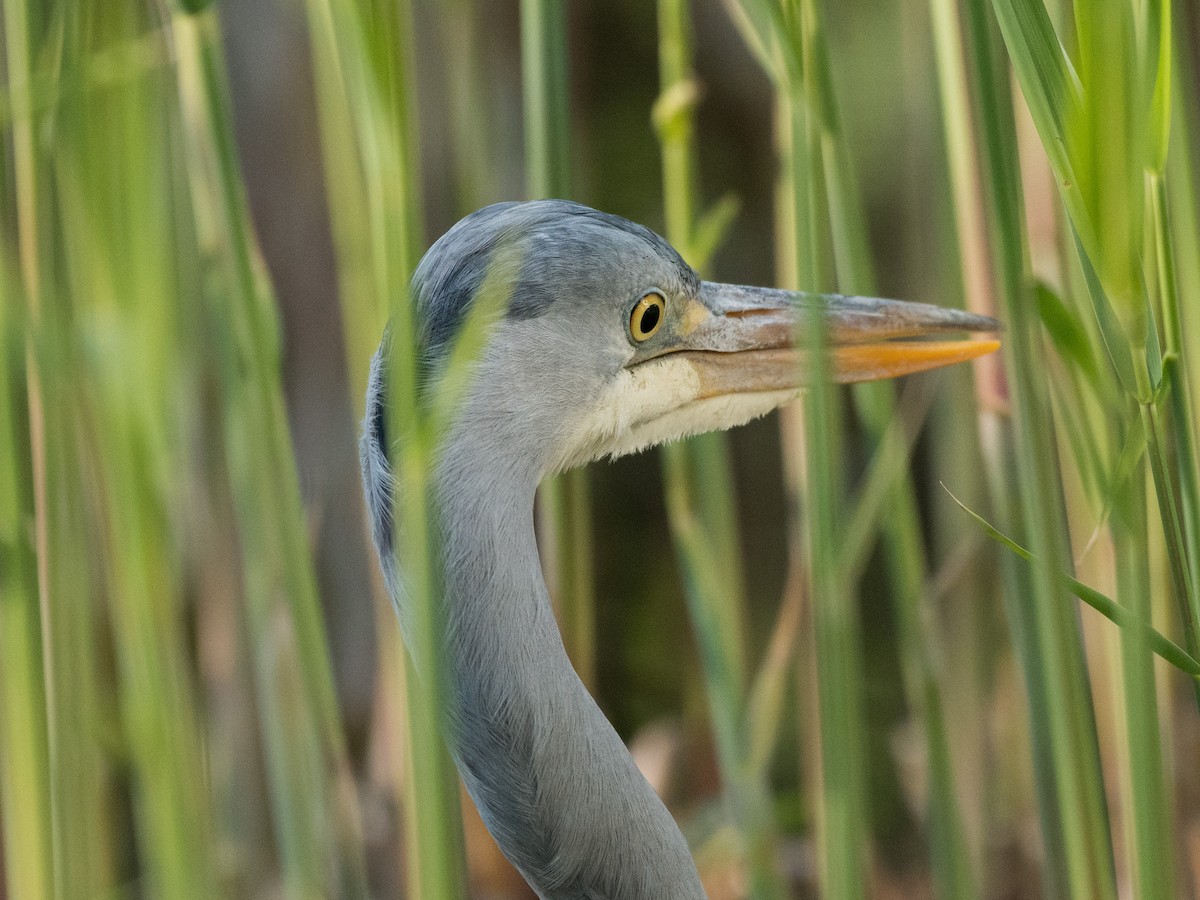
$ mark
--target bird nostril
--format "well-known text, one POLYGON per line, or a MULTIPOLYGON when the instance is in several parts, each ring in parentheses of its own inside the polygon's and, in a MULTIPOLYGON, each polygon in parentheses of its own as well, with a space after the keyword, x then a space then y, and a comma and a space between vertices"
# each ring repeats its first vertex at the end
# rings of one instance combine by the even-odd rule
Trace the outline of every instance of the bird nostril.
POLYGON ((782 310, 776 308, 766 307, 755 307, 751 308, 731 310, 723 314, 727 318, 747 318, 756 316, 773 315, 779 314, 782 310))

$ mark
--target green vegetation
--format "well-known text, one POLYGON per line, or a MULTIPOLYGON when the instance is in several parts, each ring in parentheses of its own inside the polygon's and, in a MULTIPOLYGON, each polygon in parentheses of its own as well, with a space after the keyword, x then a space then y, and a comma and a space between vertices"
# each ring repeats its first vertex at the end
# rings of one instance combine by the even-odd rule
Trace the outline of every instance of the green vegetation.
MULTIPOLYGON (((439 589, 428 477, 467 362, 508 294, 488 281, 438 391, 419 396, 408 282, 429 237, 475 205, 515 196, 569 196, 659 227, 701 273, 737 282, 766 267, 754 236, 773 235, 777 284, 957 304, 1004 320, 1003 359, 850 391, 820 383, 776 421, 664 448, 657 463, 632 460, 558 478, 543 491, 538 534, 568 653, 626 737, 657 739, 673 764, 660 779, 713 896, 1170 898, 1196 895, 1194 734, 1200 707, 1200 372, 1200 130, 1195 39, 1200 6, 1167 0, 929 0, 929 5, 782 0, 614 2, 612 16, 560 0, 411 4, 406 0, 307 0, 293 10, 312 59, 315 131, 333 243, 348 406, 360 418, 369 362, 390 319, 389 394, 400 495, 397 553, 413 600, 412 654, 435 659, 439 589), (641 727, 667 718, 675 737, 641 727)), ((217 4, 155 0, 2 0, 4 67, 0 234, 0 897, 219 897, 518 896, 469 810, 439 732, 444 673, 417 679, 377 574, 363 596, 341 596, 319 575, 320 508, 310 503, 296 436, 323 425, 288 413, 289 304, 255 234, 278 226, 251 214, 233 121, 247 76, 230 81, 217 4), (376 625, 366 724, 349 722, 328 624, 351 605, 371 605, 376 625)), ((809 359, 827 365, 818 328, 809 359)))
MULTIPOLYGON (((755 762, 751 737, 744 729, 749 699, 744 648, 744 591, 728 436, 715 432, 662 448, 664 488, 668 514, 701 660, 727 810, 744 845, 748 892, 758 898, 787 896, 775 864, 773 812, 762 762, 755 762)), ((702 217, 697 213, 696 154, 694 108, 698 96, 692 73, 692 43, 687 0, 660 0, 658 6, 661 95, 654 116, 662 147, 666 236, 693 267, 703 274, 713 245, 730 223, 733 211, 730 203, 719 204, 702 217)))

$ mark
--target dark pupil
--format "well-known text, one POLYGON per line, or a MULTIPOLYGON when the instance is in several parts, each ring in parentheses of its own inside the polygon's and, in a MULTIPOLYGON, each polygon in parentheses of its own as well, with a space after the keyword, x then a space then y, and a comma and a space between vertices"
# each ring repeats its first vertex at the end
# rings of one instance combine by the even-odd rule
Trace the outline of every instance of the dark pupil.
POLYGON ((657 304, 651 304, 644 309, 639 326, 642 333, 647 333, 653 330, 658 323, 660 315, 660 310, 657 304))

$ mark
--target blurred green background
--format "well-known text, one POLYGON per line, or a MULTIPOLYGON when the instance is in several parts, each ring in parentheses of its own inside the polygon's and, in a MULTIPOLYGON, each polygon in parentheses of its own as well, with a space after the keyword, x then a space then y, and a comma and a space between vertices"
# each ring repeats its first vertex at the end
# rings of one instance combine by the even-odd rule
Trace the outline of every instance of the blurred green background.
MULTIPOLYGON (((526 155, 530 84, 522 76, 522 18, 558 9, 550 51, 565 58, 567 195, 665 232, 695 260, 701 228, 681 236, 664 183, 662 140, 693 141, 698 212, 736 209, 704 272, 717 280, 852 291, 971 308, 1006 320, 1006 355, 865 392, 820 391, 836 459, 828 466, 792 411, 739 428, 728 440, 736 521, 711 523, 705 539, 733 536, 745 589, 688 599, 658 451, 590 467, 590 536, 572 551, 591 561, 596 605, 578 608, 566 638, 598 700, 686 831, 711 897, 1200 897, 1200 733, 1195 680, 1151 656, 1143 631, 1105 621, 1054 580, 1069 570, 1196 655, 1183 623, 1200 596, 1194 380, 1200 317, 1200 223, 1196 220, 1198 3, 962 1, 535 2, 324 0, 170 5, 160 0, 3 0, 4 42, 0 464, 1 898, 443 896, 413 872, 415 816, 398 637, 365 528, 357 451, 364 366, 410 258, 472 209, 532 193, 526 155), (673 8, 690 22, 694 75, 673 92, 661 55, 673 8), (696 648, 706 639, 743 658, 740 684, 720 685, 696 648), (947 490, 1036 553, 1029 566, 990 540, 947 490), (1067 55, 1036 43, 1038 14, 1056 25, 1067 55), (1034 70, 1066 113, 1041 116, 1034 70), (845 789, 853 812, 840 832, 828 801, 845 789), (811 533, 831 535, 833 563, 805 545, 811 533), (841 721, 824 705, 840 695, 857 712, 841 721)), ((463 807, 469 897, 533 897, 494 847, 467 800, 463 807)), ((724 474, 691 462, 693 488, 725 495, 724 474)))

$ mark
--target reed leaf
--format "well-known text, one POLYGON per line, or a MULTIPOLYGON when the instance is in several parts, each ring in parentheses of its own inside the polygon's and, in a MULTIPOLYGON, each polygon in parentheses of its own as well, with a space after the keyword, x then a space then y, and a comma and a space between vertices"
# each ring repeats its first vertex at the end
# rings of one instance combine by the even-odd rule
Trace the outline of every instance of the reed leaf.
MULTIPOLYGON (((1061 486, 1053 449, 1046 387, 1036 378, 1031 363, 1041 351, 1029 296, 1014 125, 1005 72, 998 67, 997 40, 981 3, 962 6, 965 26, 962 30, 979 178, 993 271, 993 288, 1006 326, 1005 363, 1013 395, 1011 451, 1003 479, 993 480, 994 505, 1008 521, 1018 522, 1028 542, 1039 550, 1038 562, 1027 572, 1014 575, 1027 582, 1004 591, 1012 633, 1024 672, 1029 704, 1038 801, 1047 861, 1047 891, 1055 896, 1115 897, 1103 783, 1099 773, 1097 741, 1078 625, 1064 604, 1057 602, 1057 567, 1065 565, 1067 542, 1062 514, 1061 486)), ((1078 97, 1078 86, 1040 0, 996 0, 995 11, 1045 146, 1061 132, 1078 97)), ((1050 159, 1056 168, 1069 164, 1061 147, 1053 148, 1050 159)), ((957 113, 952 120, 963 128, 967 120, 957 113)), ((958 196, 955 202, 973 204, 971 196, 958 196)))
MULTIPOLYGON (((62 13, 47 20, 35 15, 26 0, 7 0, 3 9, 13 151, 4 161, 13 178, 13 192, 3 200, 15 232, 9 244, 17 247, 17 271, 4 286, 6 304, 23 329, 26 405, 14 404, 9 415, 27 414, 16 434, 27 434, 42 667, 41 702, 45 702, 46 750, 53 857, 53 887, 64 896, 81 896, 114 884, 111 852, 114 823, 105 793, 106 771, 99 746, 103 719, 116 713, 100 700, 105 682, 98 668, 94 625, 99 600, 85 554, 91 542, 85 521, 87 466, 77 434, 79 355, 70 327, 71 307, 61 286, 55 235, 57 215, 52 193, 54 150, 41 137, 45 124, 54 120, 60 99, 61 59, 43 48, 64 46, 68 19, 62 13)), ((35 836, 40 827, 35 821, 28 826, 35 836)))
MULTIPOLYGON (((1060 575, 1063 584, 1073 595, 1122 628, 1142 629, 1152 650, 1163 659, 1192 677, 1200 677, 1200 664, 1183 649, 1149 625, 1147 620, 1137 618, 1130 610, 1096 590, 1068 575, 1060 575)), ((1027 562, 1031 562, 1036 558, 1032 553, 1010 538, 966 505, 946 489, 956 504, 976 521, 988 536, 1027 562)))
MULTIPOLYGON (((874 536, 875 515, 887 510, 879 519, 886 537, 891 585, 899 608, 909 697, 923 719, 933 767, 932 817, 939 884, 945 896, 971 896, 974 892, 968 857, 963 847, 938 686, 921 633, 917 608, 924 588, 923 556, 913 488, 904 477, 903 455, 887 437, 895 406, 891 388, 884 385, 867 385, 854 392, 856 408, 883 460, 901 460, 866 498, 875 512, 854 513, 849 534, 862 534, 848 546, 865 546, 869 535, 874 536)), ((812 129, 808 166, 816 166, 827 208, 838 286, 849 291, 872 293, 873 277, 862 215, 842 138, 824 34, 815 3, 790 8, 790 14, 800 18, 791 33, 798 36, 802 80, 789 85, 794 105, 801 97, 812 129)), ((761 21, 766 16, 757 3, 745 3, 744 19, 761 21)), ((796 206, 795 217, 812 219, 814 232, 824 227, 812 217, 822 213, 796 206)), ((814 274, 819 253, 810 250, 799 271, 814 274)), ((776 46, 793 47, 798 40, 776 35, 776 46)), ((779 22, 788 18, 789 8, 785 4, 771 16, 779 22)), ((787 66, 775 73, 776 81, 786 80, 787 66)), ((850 558, 861 557, 863 551, 850 551, 850 558)), ((824 537, 833 541, 833 530, 824 537)))
POLYGON ((30 525, 34 520, 26 396, 23 389, 25 332, 16 316, 22 305, 17 299, 14 281, 6 265, 0 264, 0 389, 0 493, 0 820, 8 824, 4 831, 4 868, 11 893, 35 898, 55 895, 48 746, 46 688, 44 680, 43 643, 37 587, 36 557, 30 525))
MULTIPOLYGON (((522 0, 520 8, 522 76, 524 111, 526 194, 530 199, 571 197, 569 78, 566 11, 565 0, 522 0)), ((538 519, 544 573, 570 659, 586 686, 595 684, 595 593, 591 549, 593 541, 589 474, 584 469, 576 469, 543 481, 538 494, 538 519)))
MULTIPOLYGON (((785 889, 776 865, 776 838, 769 792, 762 765, 754 765, 745 731, 748 715, 744 637, 744 603, 739 534, 728 443, 725 435, 708 433, 661 449, 667 510, 704 674, 726 805, 743 843, 748 886, 752 897, 784 897, 785 889)), ((667 237, 690 264, 701 270, 731 219, 732 204, 723 202, 702 218, 699 213, 694 116, 697 93, 687 88, 695 83, 689 3, 685 0, 661 0, 658 4, 660 91, 654 118, 662 152, 667 237)))
MULTIPOLYGON (((407 701, 403 706, 406 747, 402 802, 406 819, 405 874, 412 896, 448 899, 465 895, 466 875, 457 778, 441 734, 446 684, 435 666, 417 674, 411 658, 437 659, 439 588, 433 515, 428 482, 433 461, 425 442, 411 439, 421 418, 418 394, 415 325, 409 286, 422 246, 410 5, 361 0, 351 3, 311 0, 307 6, 317 68, 323 144, 337 251, 347 344, 356 404, 365 391, 367 362, 388 321, 384 364, 388 373, 387 433, 400 436, 388 453, 396 482, 397 562, 405 577, 414 622, 413 645, 397 666, 399 633, 380 615, 385 675, 404 682, 407 701)), ((389 686, 384 689, 386 702, 400 702, 389 686)))
MULTIPOLYGON (((178 283, 178 183, 174 181, 170 121, 172 97, 168 80, 150 76, 130 79, 105 92, 74 97, 60 109, 55 167, 73 332, 87 351, 78 371, 82 414, 75 423, 88 468, 90 495, 97 499, 98 545, 117 662, 120 720, 131 761, 137 841, 150 891, 178 897, 207 897, 217 891, 212 812, 204 776, 203 747, 188 659, 179 556, 172 514, 178 508, 185 458, 177 439, 176 363, 185 358, 180 307, 160 302, 161 286, 178 283), (161 253, 144 253, 140 241, 146 233, 165 237, 161 253)), ((80 9, 78 28, 66 30, 65 58, 74 60, 128 47, 146 25, 139 4, 80 9)))
POLYGON ((263 734, 277 842, 288 889, 300 896, 317 896, 332 890, 350 897, 366 893, 359 823, 340 726, 315 577, 308 551, 278 368, 279 341, 274 302, 253 241, 232 142, 232 120, 215 17, 210 13, 176 17, 175 32, 183 107, 190 115, 189 160, 198 239, 216 261, 222 289, 208 298, 215 306, 212 322, 227 323, 229 332, 216 334, 216 345, 226 348, 221 373, 225 397, 226 445, 242 544, 247 548, 243 574, 249 623, 255 649, 255 681, 263 719, 263 734))

